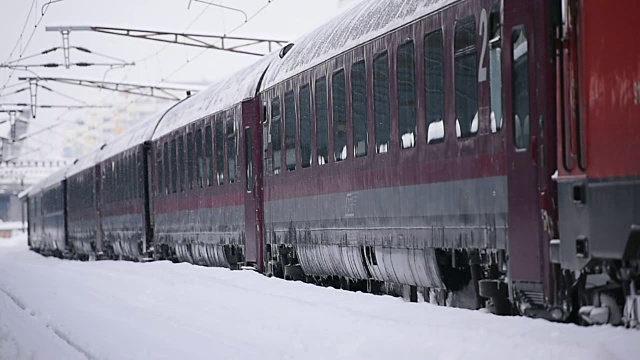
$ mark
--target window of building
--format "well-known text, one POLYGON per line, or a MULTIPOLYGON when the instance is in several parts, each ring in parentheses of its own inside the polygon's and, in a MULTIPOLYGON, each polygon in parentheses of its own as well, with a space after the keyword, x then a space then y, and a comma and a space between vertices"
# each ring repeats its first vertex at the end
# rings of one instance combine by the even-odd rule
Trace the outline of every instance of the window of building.
POLYGON ((171 142, 171 158, 172 186, 172 191, 173 193, 177 193, 178 189, 178 166, 177 155, 178 151, 177 147, 177 143, 176 139, 172 139, 171 142))
POLYGON ((489 59, 491 107, 490 120, 490 127, 492 133, 498 132, 503 126, 503 100, 502 77, 502 61, 501 63, 502 50, 500 15, 498 6, 494 5, 491 11, 490 18, 490 34, 492 37, 490 41, 490 50, 489 59))
POLYGON ((398 124, 400 148, 405 149, 415 147, 416 131, 416 100, 414 42, 408 41, 398 47, 397 58, 397 77, 398 107, 399 113, 398 124))
POLYGON ((285 159, 288 172, 295 170, 296 164, 296 117, 295 100, 293 91, 290 91, 285 94, 284 100, 285 134, 285 159))
POLYGON ((444 47, 442 30, 437 30, 426 35, 424 42, 425 51, 424 62, 426 97, 426 116, 427 144, 441 142, 445 136, 444 124, 445 110, 444 81, 444 47))
POLYGON ((515 147, 519 149, 527 149, 530 141, 530 105, 529 82, 528 45, 526 30, 524 26, 518 26, 513 29, 512 34, 512 88, 514 129, 515 147))
POLYGON ((279 97, 275 97, 271 102, 271 132, 270 130, 271 138, 270 140, 272 145, 272 164, 273 174, 279 174, 280 172, 282 158, 281 147, 281 127, 280 102, 279 97))
POLYGON ((384 153, 388 152, 390 143, 391 120, 390 107, 389 68, 388 55, 387 51, 377 55, 374 61, 374 111, 376 143, 376 153, 384 153))
POLYGON ((325 76, 320 78, 315 81, 315 99, 316 121, 316 137, 317 159, 319 165, 325 165, 328 161, 328 142, 329 144, 328 135, 328 100, 326 80, 325 76))
POLYGON ((197 128, 196 133, 196 141, 195 139, 196 144, 197 174, 197 181, 198 187, 202 188, 204 185, 204 166, 203 145, 202 130, 197 128))
POLYGON ((210 124, 205 127, 205 146, 206 164, 205 162, 207 177, 207 186, 212 186, 214 183, 214 175, 213 152, 213 139, 212 128, 210 124))
POLYGON ((478 128, 478 81, 476 41, 476 22, 474 16, 469 16, 458 21, 455 28, 454 47, 455 96, 456 118, 456 132, 458 138, 465 138, 477 134, 478 128))
POLYGON ((334 160, 337 162, 347 159, 347 135, 348 133, 346 117, 346 82, 344 68, 332 74, 332 105, 334 145, 334 160))
POLYGON ((215 140, 216 162, 216 179, 218 185, 223 185, 224 183, 224 124, 222 120, 216 122, 215 127, 215 140))
POLYGON ((312 159, 311 134, 311 94, 309 85, 305 85, 300 88, 299 93, 300 123, 300 136, 301 158, 301 165, 303 168, 307 168, 311 166, 312 159))
POLYGON ((226 126, 227 130, 226 134, 227 140, 227 155, 228 163, 229 183, 235 183, 237 176, 237 141, 236 137, 237 135, 234 116, 234 111, 232 110, 227 113, 227 122, 226 126))
POLYGON ((352 107, 354 155, 356 157, 366 156, 368 151, 368 118, 367 113, 368 107, 366 67, 364 59, 353 64, 351 70, 352 107))

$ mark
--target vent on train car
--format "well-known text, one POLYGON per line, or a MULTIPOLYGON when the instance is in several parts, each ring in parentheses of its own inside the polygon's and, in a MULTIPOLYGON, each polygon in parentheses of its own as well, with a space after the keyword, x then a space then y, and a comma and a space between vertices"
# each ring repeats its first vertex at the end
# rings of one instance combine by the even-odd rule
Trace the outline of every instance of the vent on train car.
POLYGON ((279 56, 281 59, 285 57, 290 50, 291 50, 294 45, 293 43, 289 43, 280 50, 279 55, 279 56))

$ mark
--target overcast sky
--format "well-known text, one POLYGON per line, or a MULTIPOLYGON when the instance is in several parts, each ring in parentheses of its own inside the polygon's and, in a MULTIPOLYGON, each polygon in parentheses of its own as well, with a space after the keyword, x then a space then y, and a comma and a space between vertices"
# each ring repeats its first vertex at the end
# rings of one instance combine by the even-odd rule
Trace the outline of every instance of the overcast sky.
MULTIPOLYGON (((251 20, 245 23, 245 16, 240 12, 207 5, 193 0, 188 10, 189 0, 67 0, 55 1, 43 8, 50 0, 0 0, 0 13, 5 15, 0 23, 0 63, 17 60, 21 54, 25 57, 62 45, 62 38, 59 32, 45 32, 45 26, 69 25, 107 26, 151 30, 214 34, 230 34, 234 36, 268 38, 291 41, 325 22, 339 12, 338 0, 248 0, 206 1, 243 10, 251 20)), ((100 79, 111 81, 155 83, 163 82, 178 83, 209 82, 229 74, 252 63, 257 57, 176 45, 89 32, 71 32, 69 45, 83 47, 97 53, 136 63, 136 65, 107 71, 105 67, 85 68, 31 69, 39 76, 100 79)), ((41 104, 78 104, 73 100, 59 94, 64 94, 91 104, 110 105, 116 102, 135 101, 132 97, 126 98, 107 91, 100 91, 51 83, 46 83, 55 93, 40 89, 37 101, 41 104)), ((29 103, 29 93, 25 91, 14 95, 6 95, 24 86, 2 89, 17 84, 19 76, 34 76, 26 71, 0 69, 0 103, 29 103)), ((81 116, 84 110, 70 111, 40 109, 29 131, 33 131, 61 120, 72 120, 81 116)), ((40 157, 56 153, 65 134, 64 126, 50 132, 44 140, 40 139, 37 146, 42 150, 34 153, 40 157)), ((60 50, 41 56, 24 60, 22 64, 63 63, 63 54, 60 50)), ((109 59, 72 50, 70 54, 70 62, 114 62, 109 59)), ((0 114, 0 119, 7 118, 5 114, 0 114)))

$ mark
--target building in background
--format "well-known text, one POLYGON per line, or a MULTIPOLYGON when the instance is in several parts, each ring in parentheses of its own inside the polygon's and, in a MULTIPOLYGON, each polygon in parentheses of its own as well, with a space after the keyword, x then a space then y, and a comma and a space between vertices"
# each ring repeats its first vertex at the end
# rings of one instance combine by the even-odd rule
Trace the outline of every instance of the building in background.
POLYGON ((338 7, 341 8, 351 3, 353 3, 358 1, 360 0, 338 0, 338 7))
POLYGON ((77 158, 92 152, 106 142, 119 135, 139 122, 159 111, 165 110, 172 103, 169 101, 147 97, 137 97, 133 100, 129 97, 122 96, 109 109, 92 109, 81 114, 73 123, 69 125, 67 130, 72 136, 68 137, 64 147, 63 153, 66 158, 77 158))

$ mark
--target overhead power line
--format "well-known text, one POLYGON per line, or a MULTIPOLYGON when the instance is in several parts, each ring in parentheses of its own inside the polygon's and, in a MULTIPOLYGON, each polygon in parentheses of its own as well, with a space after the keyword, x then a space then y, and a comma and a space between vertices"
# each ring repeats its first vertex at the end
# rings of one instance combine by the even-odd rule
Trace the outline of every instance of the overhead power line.
POLYGON ((85 79, 64 78, 60 77, 20 77, 19 80, 23 80, 31 82, 56 82, 70 85, 74 85, 120 92, 135 95, 151 97, 168 100, 172 100, 176 101, 182 99, 171 92, 187 92, 185 91, 195 92, 199 91, 201 87, 188 87, 168 86, 141 84, 131 83, 113 82, 85 79))
POLYGON ((47 26, 45 31, 59 31, 67 34, 72 31, 90 31, 133 38, 149 40, 195 47, 225 51, 257 56, 263 56, 273 51, 274 46, 281 47, 289 42, 284 40, 243 37, 237 37, 225 35, 182 33, 163 31, 93 26, 47 26), (267 51, 262 52, 246 50, 249 47, 254 47, 257 45, 267 45, 267 51))

